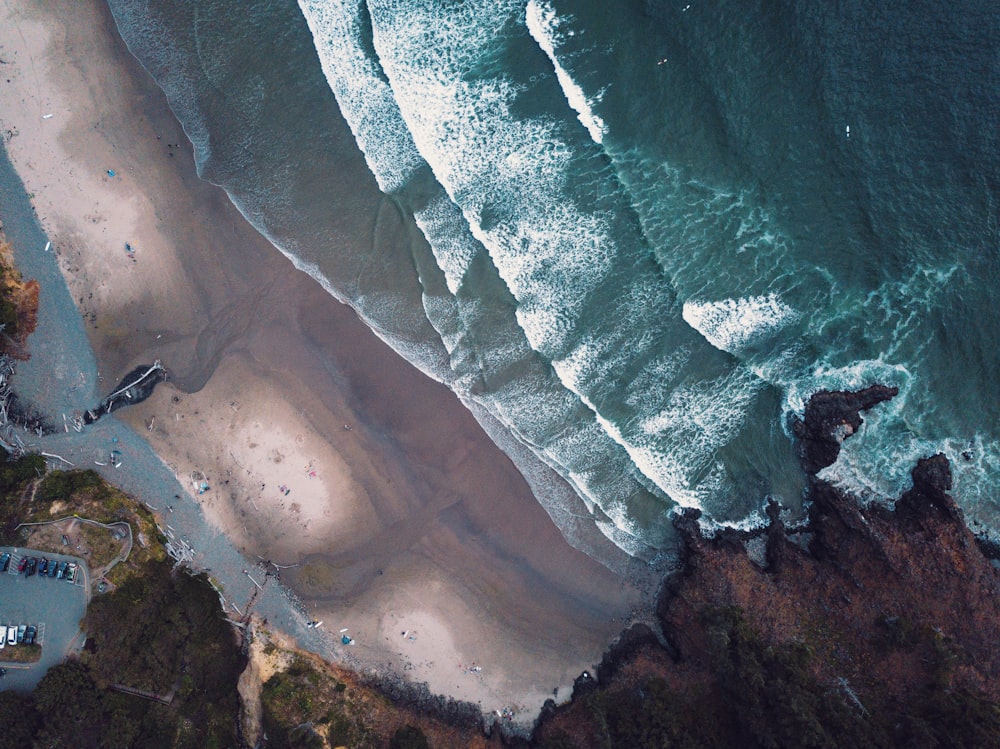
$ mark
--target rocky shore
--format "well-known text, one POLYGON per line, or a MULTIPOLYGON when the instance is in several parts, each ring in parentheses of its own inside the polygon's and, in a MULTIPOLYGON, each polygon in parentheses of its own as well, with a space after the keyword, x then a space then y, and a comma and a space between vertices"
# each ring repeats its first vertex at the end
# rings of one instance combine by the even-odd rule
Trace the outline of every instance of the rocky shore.
POLYGON ((1000 571, 969 528, 951 496, 950 464, 941 454, 921 459, 912 471, 913 485, 892 507, 865 506, 815 475, 836 460, 840 444, 860 427, 864 412, 896 395, 893 389, 876 386, 857 392, 818 392, 795 429, 809 483, 809 510, 806 522, 786 527, 781 506, 770 504, 768 527, 757 533, 726 531, 709 538, 702 533, 696 511, 677 516, 675 523, 684 543, 680 568, 663 582, 654 622, 629 626, 607 650, 597 669, 579 674, 568 704, 546 703, 529 737, 499 719, 484 723, 474 705, 444 699, 411 684, 361 679, 429 735, 447 725, 455 734, 436 733, 434 746, 508 746, 550 749, 685 746, 712 747, 1000 747, 1000 653, 994 645, 1000 636, 1000 571))
POLYGON ((968 527, 952 497, 950 465, 942 454, 921 459, 912 471, 913 485, 893 507, 864 506, 815 475, 836 460, 840 444, 859 428, 864 412, 895 395, 894 389, 877 386, 857 392, 822 392, 814 395, 795 431, 808 481, 809 514, 805 525, 787 529, 777 504, 768 507, 770 523, 763 536, 764 554, 749 555, 746 534, 722 533, 707 539, 699 529, 697 512, 688 512, 675 519, 685 547, 682 569, 665 581, 658 603, 658 635, 645 626, 631 629, 610 649, 597 673, 578 679, 571 703, 544 711, 530 743, 543 747, 654 746, 656 740, 694 738, 699 746, 997 746, 1000 741, 1000 573, 968 527))

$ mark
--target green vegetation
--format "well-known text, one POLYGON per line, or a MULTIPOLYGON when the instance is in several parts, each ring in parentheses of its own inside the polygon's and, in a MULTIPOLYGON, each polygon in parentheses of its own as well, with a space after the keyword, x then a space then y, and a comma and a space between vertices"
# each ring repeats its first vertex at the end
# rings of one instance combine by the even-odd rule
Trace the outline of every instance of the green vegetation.
POLYGON ((64 471, 58 470, 52 471, 45 475, 38 487, 35 499, 50 503, 57 500, 64 500, 76 494, 90 490, 100 492, 104 483, 99 475, 94 470, 84 470, 64 471))
POLYGON ((0 297, 0 324, 4 325, 6 330, 8 329, 16 333, 19 320, 18 307, 6 298, 0 297))
POLYGON ((33 695, 26 695, 10 691, 0 691, 0 724, 3 728, 0 732, 0 749, 25 749, 32 746, 32 740, 40 726, 41 717, 38 713, 33 695))
MULTIPOLYGON (((9 483, 0 487, 0 544, 25 545, 26 540, 24 528, 18 536, 13 530, 21 523, 38 523, 75 515, 102 523, 127 522, 131 526, 135 542, 126 564, 117 564, 106 577, 115 585, 122 585, 131 575, 143 572, 149 563, 167 560, 162 537, 149 510, 118 489, 104 482, 100 475, 91 470, 55 471, 44 473, 45 461, 41 456, 27 455, 17 460, 0 463, 0 484, 6 474, 9 483)), ((109 530, 82 523, 76 532, 86 547, 83 555, 92 570, 99 569, 119 555, 124 543, 113 538, 109 530)), ((60 553, 66 551, 59 542, 59 532, 46 541, 42 529, 33 531, 32 548, 60 553)))
POLYGON ((40 661, 41 653, 41 647, 38 643, 28 644, 20 643, 22 644, 7 645, 4 650, 0 659, 6 662, 19 663, 30 663, 40 661))
POLYGON ((100 688, 89 668, 80 661, 70 660, 49 670, 32 695, 16 695, 3 699, 0 692, 0 715, 4 728, 0 735, 0 748, 105 749, 115 748, 170 749, 174 747, 236 747, 232 724, 226 732, 209 732, 197 724, 199 712, 197 705, 189 703, 181 708, 174 704, 169 706, 100 688))
POLYGON ((328 674, 317 669, 301 657, 296 657, 287 670, 274 674, 263 686, 263 711, 264 729, 274 747, 305 748, 333 746, 368 747, 376 748, 383 745, 361 716, 366 712, 356 699, 360 695, 328 674))
POLYGON ((13 265, 13 249, 0 232, 0 323, 4 326, 3 330, 9 336, 14 338, 18 337, 21 314, 21 297, 20 290, 25 286, 20 273, 13 265))
POLYGON ((236 726, 239 706, 235 686, 243 665, 232 630, 224 620, 217 596, 206 576, 175 571, 166 555, 150 512, 90 471, 52 472, 39 481, 37 455, 0 463, 0 521, 9 534, 18 523, 50 519, 51 504, 58 501, 60 514, 77 514, 104 522, 130 522, 137 542, 127 563, 116 566, 117 589, 92 601, 83 624, 89 638, 82 657, 49 669, 31 696, 0 692, 0 748, 145 749, 225 748, 237 746, 236 726), (172 698, 170 705, 112 689, 118 685, 172 698))
POLYGON ((230 627, 222 617, 217 596, 204 575, 173 574, 168 563, 152 563, 144 574, 132 577, 110 594, 95 598, 90 605, 83 624, 89 636, 84 662, 90 665, 96 679, 103 685, 121 683, 131 687, 165 695, 177 681, 182 685, 178 695, 194 689, 201 694, 222 692, 220 680, 227 685, 234 683, 240 671, 230 627))
POLYGON ((4 451, 0 449, 0 544, 13 544, 15 540, 14 528, 23 521, 25 503, 21 501, 21 494, 29 482, 45 473, 45 459, 39 455, 26 455, 18 459, 13 459, 4 451))
POLYGON ((14 264, 14 254, 12 245, 7 242, 0 227, 0 323, 4 326, 0 341, 0 351, 16 358, 27 358, 25 347, 27 338, 35 328, 37 323, 38 299, 40 289, 38 281, 30 280, 26 283, 14 264))
POLYGON ((406 725, 395 732, 390 741, 389 749, 429 749, 429 744, 426 737, 420 729, 411 725, 406 725))

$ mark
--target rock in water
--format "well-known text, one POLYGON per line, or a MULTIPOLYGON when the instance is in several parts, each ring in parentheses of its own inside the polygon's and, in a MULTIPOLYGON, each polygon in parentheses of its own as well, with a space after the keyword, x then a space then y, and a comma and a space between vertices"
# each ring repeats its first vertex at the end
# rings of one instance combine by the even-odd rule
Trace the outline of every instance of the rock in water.
POLYGON ((861 412, 866 411, 879 403, 889 400, 898 394, 898 388, 875 385, 856 392, 834 391, 821 391, 813 395, 805 409, 804 419, 796 421, 793 426, 794 435, 800 440, 799 453, 803 468, 808 474, 813 475, 836 461, 843 440, 855 433, 862 423, 861 412))

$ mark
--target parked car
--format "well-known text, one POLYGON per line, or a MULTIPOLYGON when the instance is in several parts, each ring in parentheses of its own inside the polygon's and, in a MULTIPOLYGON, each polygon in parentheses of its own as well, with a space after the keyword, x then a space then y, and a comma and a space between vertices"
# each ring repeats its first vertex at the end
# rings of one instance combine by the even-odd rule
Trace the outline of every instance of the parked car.
POLYGON ((33 625, 29 625, 26 629, 24 643, 29 645, 34 644, 37 632, 37 628, 33 625))
POLYGON ((28 561, 27 567, 25 571, 25 575, 29 577, 35 574, 37 567, 38 563, 38 559, 31 557, 28 561))
POLYGON ((0 557, 0 572, 6 572, 8 569, 11 557, 11 552, 4 552, 0 557))
POLYGON ((63 560, 58 566, 57 579, 62 579, 66 574, 67 568, 69 563, 63 560))
POLYGON ((75 581, 77 567, 76 563, 69 563, 67 568, 67 572, 65 578, 67 580, 71 583, 75 581))
POLYGON ((23 643, 26 630, 26 625, 22 624, 18 626, 17 635, 17 643, 23 643))
POLYGON ((8 645, 13 645, 17 644, 17 626, 13 625, 7 626, 6 635, 6 641, 8 645))
POLYGON ((49 564, 47 575, 51 578, 57 576, 57 569, 59 565, 58 560, 51 560, 49 564))
POLYGON ((48 565, 49 564, 49 560, 45 558, 41 558, 38 568, 38 575, 43 576, 46 574, 48 565))
POLYGON ((27 565, 28 559, 27 557, 22 557, 18 565, 17 570, 20 573, 25 571, 27 565))

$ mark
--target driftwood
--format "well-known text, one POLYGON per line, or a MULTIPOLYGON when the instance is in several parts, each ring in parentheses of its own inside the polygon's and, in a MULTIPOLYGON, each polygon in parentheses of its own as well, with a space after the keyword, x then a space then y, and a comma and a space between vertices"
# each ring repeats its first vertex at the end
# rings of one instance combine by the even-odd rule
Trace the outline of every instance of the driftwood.
POLYGON ((152 365, 145 369, 141 366, 129 373, 116 390, 106 397, 99 406, 86 412, 83 419, 84 423, 89 424, 123 406, 140 402, 149 396, 157 384, 166 379, 166 372, 160 360, 156 360, 152 365))
POLYGON ((1 354, 0 359, 0 446, 13 456, 18 458, 25 453, 25 447, 23 442, 15 431, 15 425, 11 420, 9 412, 10 401, 13 396, 11 384, 11 378, 15 370, 14 360, 8 354, 1 354))
POLYGON ((131 400, 134 396, 129 393, 130 389, 137 387, 149 376, 155 372, 163 372, 163 367, 160 361, 156 360, 147 370, 136 379, 115 391, 105 399, 105 403, 110 405, 116 398, 123 395, 131 400))
POLYGON ((76 467, 73 463, 60 456, 56 454, 45 452, 41 452, 40 454, 45 457, 58 459, 60 461, 72 467, 76 467))

